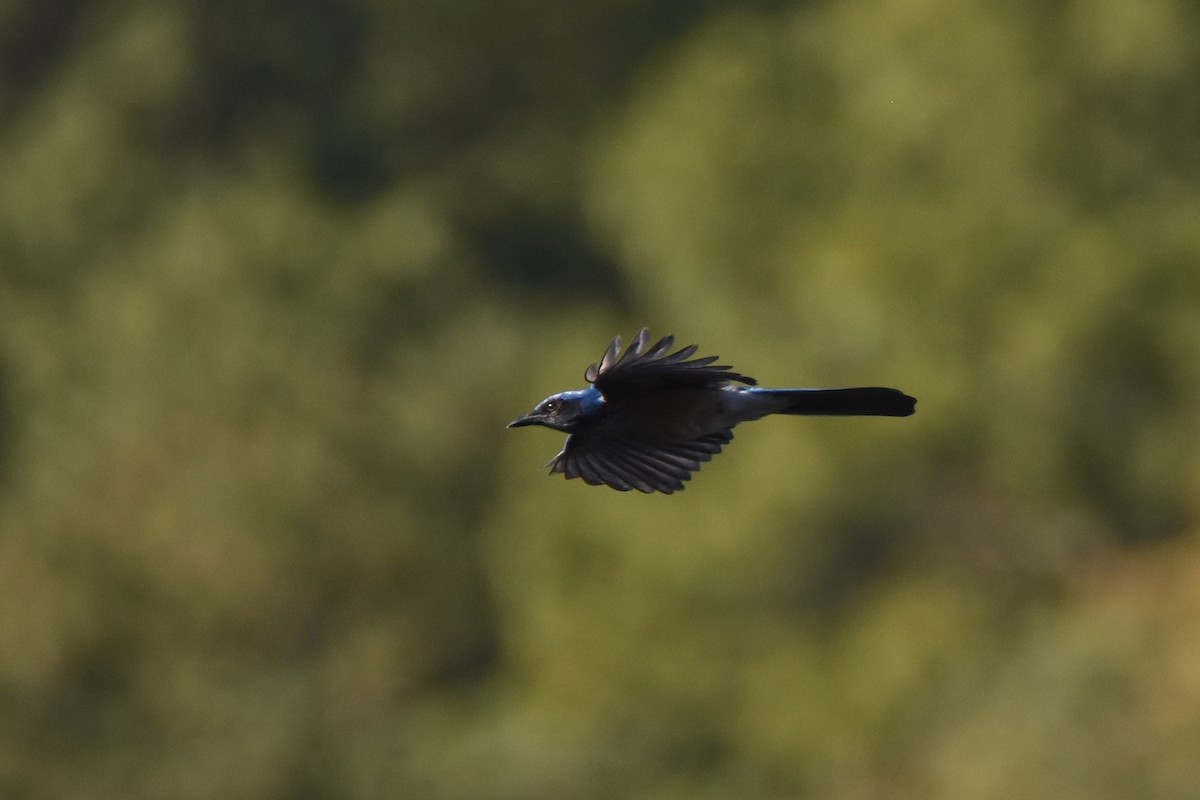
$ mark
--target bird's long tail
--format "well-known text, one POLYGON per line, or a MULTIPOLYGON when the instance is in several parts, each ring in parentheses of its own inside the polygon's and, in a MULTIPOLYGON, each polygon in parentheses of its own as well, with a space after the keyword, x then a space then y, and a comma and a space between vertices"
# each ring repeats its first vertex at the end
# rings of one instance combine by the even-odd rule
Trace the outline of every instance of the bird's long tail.
POLYGON ((750 390, 753 394, 772 399, 773 410, 769 413, 802 415, 889 416, 907 416, 914 413, 916 400, 896 389, 879 387, 825 389, 769 389, 756 387, 750 390))

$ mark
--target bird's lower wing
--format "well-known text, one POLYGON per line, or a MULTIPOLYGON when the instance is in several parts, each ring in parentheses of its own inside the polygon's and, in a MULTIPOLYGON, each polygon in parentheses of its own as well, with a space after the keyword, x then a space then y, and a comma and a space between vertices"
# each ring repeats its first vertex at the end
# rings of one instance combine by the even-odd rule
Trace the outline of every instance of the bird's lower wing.
POLYGON ((551 472, 564 474, 567 479, 580 478, 592 485, 604 484, 621 491, 639 490, 646 493, 661 492, 669 494, 684 489, 684 482, 734 437, 730 428, 682 442, 647 442, 630 439, 617 439, 577 433, 569 436, 563 449, 550 463, 551 472))

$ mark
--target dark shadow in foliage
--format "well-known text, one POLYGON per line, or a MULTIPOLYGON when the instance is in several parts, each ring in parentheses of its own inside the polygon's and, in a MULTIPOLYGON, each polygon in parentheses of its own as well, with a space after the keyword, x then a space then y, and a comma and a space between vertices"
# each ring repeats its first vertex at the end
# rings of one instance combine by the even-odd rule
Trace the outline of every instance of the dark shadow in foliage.
POLYGON ((16 416, 11 396, 11 370, 4 361, 0 359, 0 494, 2 494, 8 473, 14 437, 13 433, 17 425, 16 416))
POLYGON ((467 285, 469 276, 451 266, 436 262, 424 274, 415 276, 401 275, 375 280, 370 292, 364 297, 354 351, 362 368, 369 373, 382 369, 395 368, 391 361, 398 347, 418 348, 436 337, 461 311, 461 297, 471 294, 473 288, 467 285))
POLYGON ((568 210, 537 210, 521 207, 515 202, 502 207, 492 216, 463 222, 463 237, 476 252, 490 279, 526 303, 540 299, 549 302, 561 299, 582 300, 628 311, 633 305, 631 293, 615 263, 598 246, 589 234, 578 214, 568 210))
MULTIPOLYGON (((372 12, 335 0, 240 2, 193 2, 196 53, 200 60, 187 109, 181 109, 180 137, 195 137, 219 156, 236 160, 244 137, 265 136, 295 150, 293 155, 307 164, 314 186, 331 199, 350 204, 364 203, 403 177, 457 169, 462 153, 506 130, 549 128, 558 133, 585 132, 597 111, 624 94, 648 58, 728 2, 633 2, 549 6, 508 0, 493 4, 452 3, 420 5, 386 19, 393 27, 371 30, 366 20, 372 12), (371 44, 411 57, 419 99, 384 119, 363 105, 362 81, 379 79, 363 66, 371 44)), ((773 0, 739 4, 743 9, 768 9, 783 4, 773 0)))
POLYGON ((42 729, 49 734, 42 744, 58 753, 88 752, 96 742, 110 737, 125 724, 124 717, 134 711, 129 699, 132 692, 138 646, 119 634, 82 646, 63 663, 59 683, 60 690, 44 706, 45 717, 42 729))
POLYGON ((75 32, 85 9, 91 4, 86 0, 35 0, 16 4, 16 10, 9 13, 0 28, 0 130, 17 119, 23 105, 55 70, 61 67, 66 50, 75 40, 75 32))
POLYGON ((1187 494, 1178 487, 1155 487, 1163 490, 1147 494, 1146 478, 1137 474, 1140 449, 1148 432, 1163 418, 1181 418, 1180 403, 1194 402, 1194 398, 1182 398, 1166 353, 1162 351, 1162 339, 1145 320, 1131 313, 1122 313, 1107 322, 1104 330, 1093 338, 1079 359, 1067 426, 1067 443, 1078 488, 1097 509, 1104 509, 1114 523, 1118 537, 1127 544, 1144 544, 1164 540, 1185 530, 1190 510, 1181 500, 1187 494))
MULTIPOLYGON (((329 0, 237 2, 233 0, 209 0, 193 3, 194 24, 191 28, 198 62, 189 107, 195 116, 180 126, 203 148, 208 148, 218 155, 233 156, 248 132, 267 132, 319 165, 322 142, 337 138, 346 115, 343 103, 349 86, 356 78, 368 26, 365 16, 351 4, 329 0)), ((324 169, 326 178, 354 185, 368 170, 343 156, 345 173, 324 169)), ((354 136, 340 150, 366 143, 354 136)))
POLYGON ((500 665, 501 648, 499 635, 495 625, 478 625, 473 632, 474 636, 463 642, 460 647, 447 655, 430 678, 430 687, 442 691, 468 690, 482 684, 496 673, 500 665))
POLYGON ((784 606, 804 615, 812 615, 821 628, 834 631, 844 614, 862 600, 869 586, 897 566, 896 521, 855 511, 847 511, 827 523, 833 531, 819 538, 819 549, 814 551, 808 541, 802 537, 797 541, 806 541, 805 547, 798 547, 787 581, 789 585, 781 599, 784 606))

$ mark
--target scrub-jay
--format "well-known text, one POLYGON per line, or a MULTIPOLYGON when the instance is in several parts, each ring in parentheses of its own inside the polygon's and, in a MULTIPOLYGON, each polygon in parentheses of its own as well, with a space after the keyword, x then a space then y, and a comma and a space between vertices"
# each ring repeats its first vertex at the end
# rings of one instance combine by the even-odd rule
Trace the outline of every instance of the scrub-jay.
POLYGON ((617 490, 670 493, 683 490, 685 481, 733 438, 733 426, 772 414, 906 416, 914 413, 916 400, 894 388, 786 389, 757 388, 755 379, 733 372, 729 366, 715 364, 716 356, 691 359, 698 345, 690 345, 668 355, 675 338, 669 335, 649 347, 649 330, 643 327, 623 354, 621 337, 615 337, 599 363, 592 363, 584 373, 590 388, 557 393, 540 402, 530 413, 511 422, 508 427, 539 425, 568 433, 564 447, 547 466, 569 479, 579 477, 591 485, 605 484, 617 490))

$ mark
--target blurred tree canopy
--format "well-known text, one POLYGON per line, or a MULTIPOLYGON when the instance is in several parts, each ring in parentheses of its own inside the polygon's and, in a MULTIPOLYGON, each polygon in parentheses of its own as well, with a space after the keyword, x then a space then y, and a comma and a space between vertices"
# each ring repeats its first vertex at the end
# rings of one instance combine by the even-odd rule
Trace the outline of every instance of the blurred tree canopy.
POLYGON ((522 2, 10 0, 0 3, 0 735, 0 795, 36 798, 956 798, 1195 798, 1200 788, 1200 109, 1200 8, 1184 0, 889 0, 554 4, 522 2), (911 420, 773 420, 738 430, 738 440, 678 497, 629 496, 540 475, 559 438, 502 426, 548 392, 575 385, 612 336, 644 325, 680 336, 772 385, 897 385, 921 399, 911 420))

